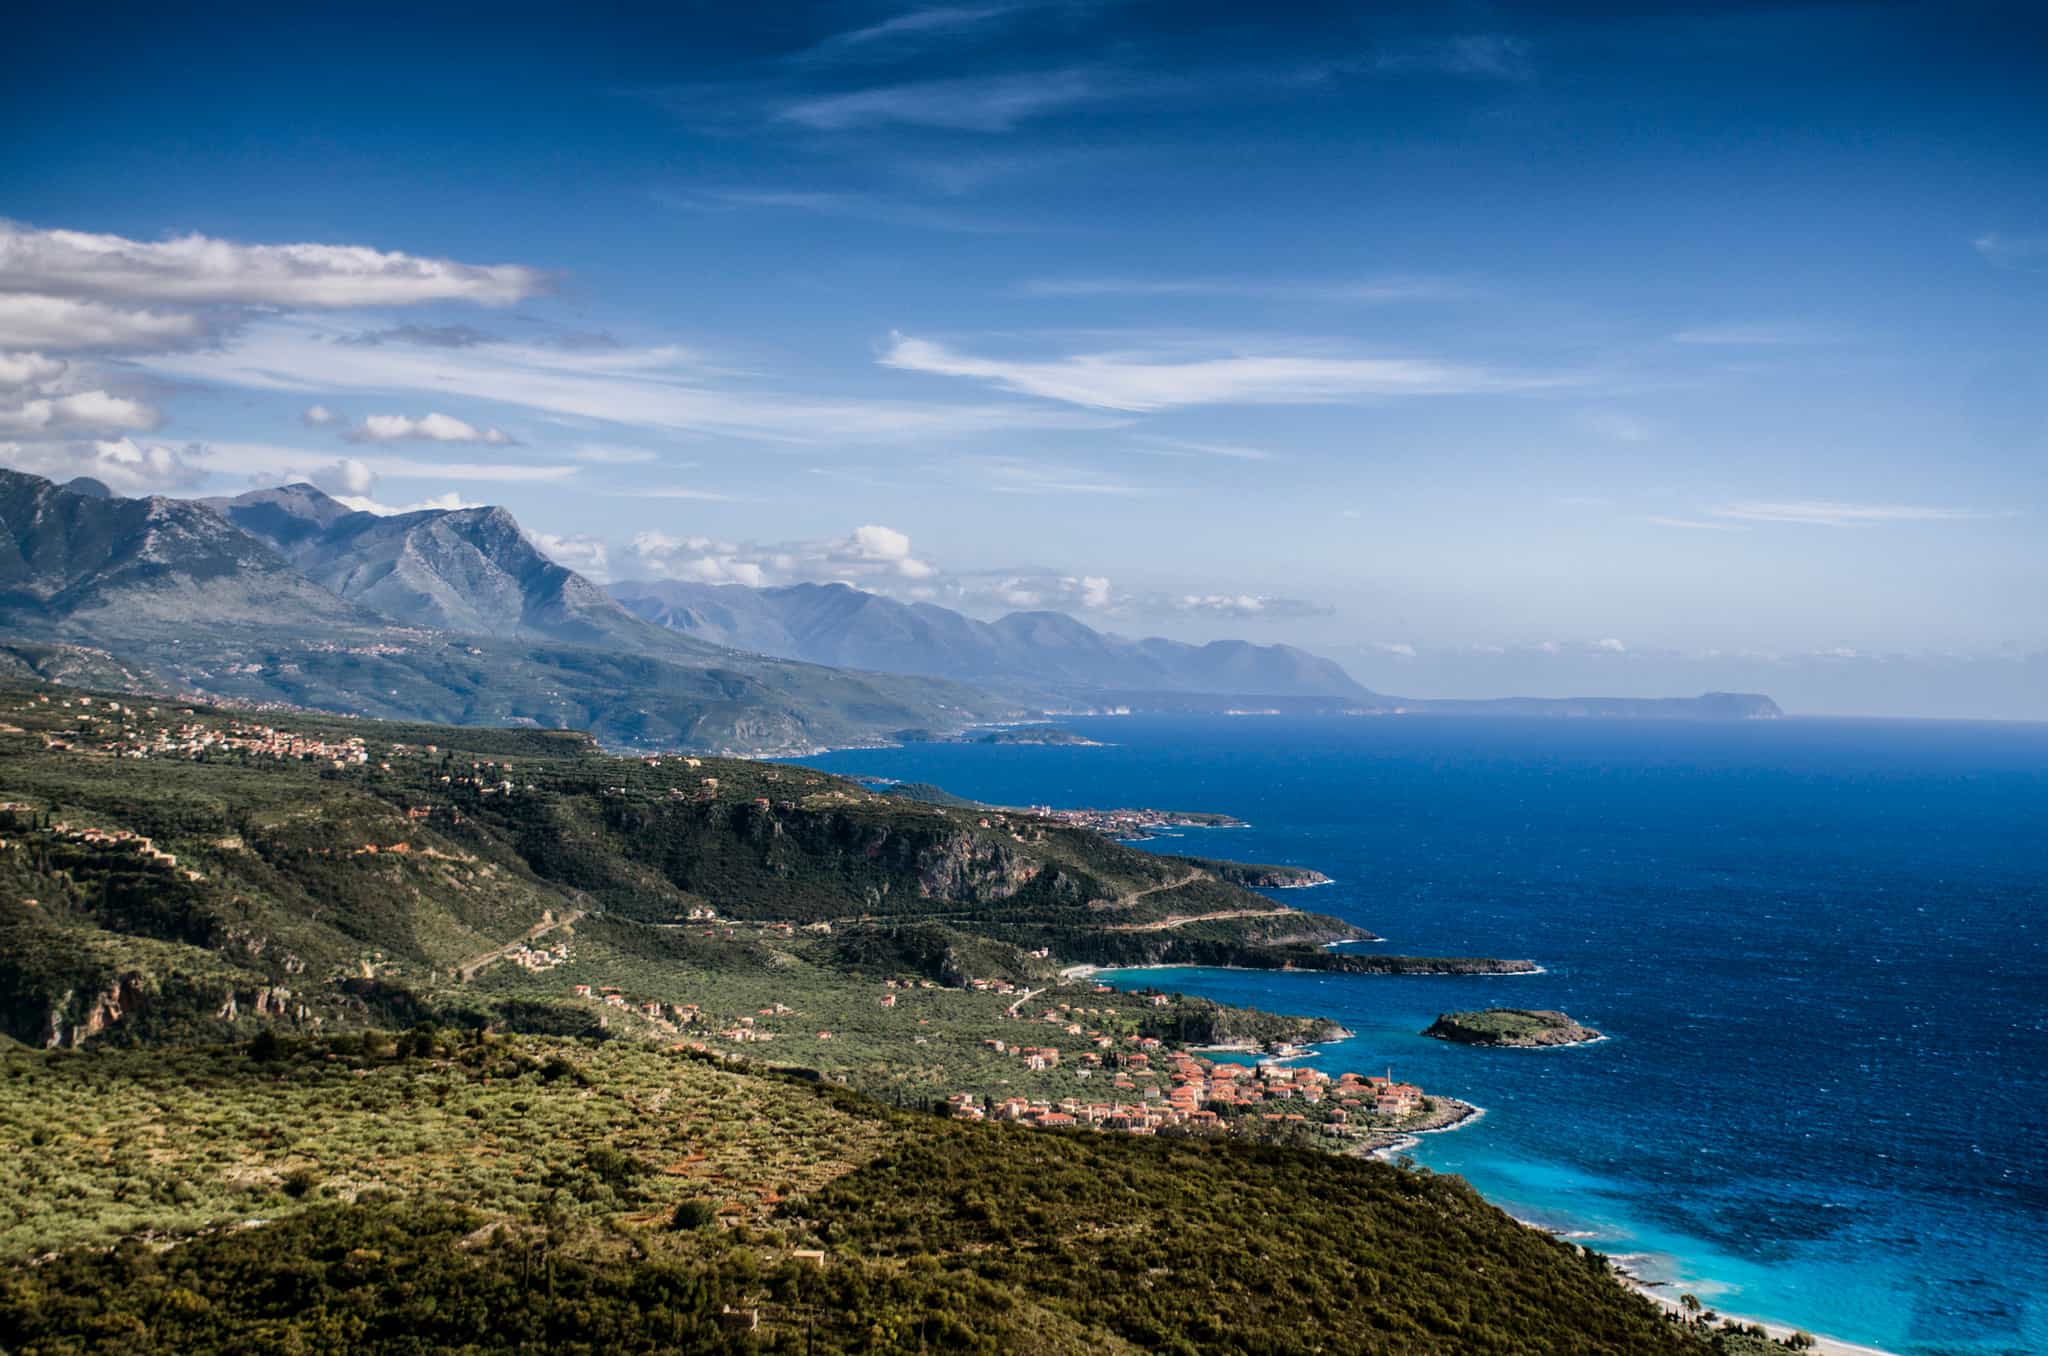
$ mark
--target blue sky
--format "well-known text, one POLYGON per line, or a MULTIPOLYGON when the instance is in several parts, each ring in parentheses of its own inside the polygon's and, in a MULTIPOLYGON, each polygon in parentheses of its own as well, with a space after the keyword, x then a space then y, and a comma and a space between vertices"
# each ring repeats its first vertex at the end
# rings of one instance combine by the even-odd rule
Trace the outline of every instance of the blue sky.
POLYGON ((37 15, 15 23, 0 212, 0 461, 51 475, 96 474, 122 492, 213 493, 304 477, 369 506, 502 502, 562 560, 600 574, 758 583, 835 578, 979 612, 1052 605, 1119 631, 1293 641, 1332 655, 1375 688, 1428 695, 1763 688, 1800 710, 2048 717, 2048 343, 2048 36, 2032 5, 1227 5, 960 2, 610 8, 442 20, 412 12, 37 15))

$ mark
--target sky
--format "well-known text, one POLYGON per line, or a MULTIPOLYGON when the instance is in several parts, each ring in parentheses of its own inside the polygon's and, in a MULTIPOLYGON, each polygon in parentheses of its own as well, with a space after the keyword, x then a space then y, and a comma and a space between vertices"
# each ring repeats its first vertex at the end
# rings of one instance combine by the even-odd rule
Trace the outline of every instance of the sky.
POLYGON ((1117 633, 1293 642, 1337 659, 1374 689, 1421 696, 1667 694, 1740 687, 1808 712, 2048 719, 2048 20, 2034 4, 1281 4, 840 1, 832 4, 504 7, 485 14, 42 6, 11 21, 0 168, 0 464, 131 493, 215 494, 303 479, 373 511, 502 503, 555 558, 597 576, 763 585, 829 579, 976 613, 1054 607, 1117 633))

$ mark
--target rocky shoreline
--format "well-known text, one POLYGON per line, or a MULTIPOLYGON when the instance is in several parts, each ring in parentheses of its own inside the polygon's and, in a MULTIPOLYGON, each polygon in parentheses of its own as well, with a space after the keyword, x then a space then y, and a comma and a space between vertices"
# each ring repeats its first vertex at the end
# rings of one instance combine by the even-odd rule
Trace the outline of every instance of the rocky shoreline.
POLYGON ((1437 1096, 1430 1098, 1431 1108, 1420 1118, 1398 1127, 1368 1128, 1355 1132, 1354 1141, 1340 1152, 1350 1156, 1389 1159, 1416 1148, 1420 1135, 1451 1132, 1460 1129, 1484 1116, 1485 1108, 1454 1098, 1437 1096))

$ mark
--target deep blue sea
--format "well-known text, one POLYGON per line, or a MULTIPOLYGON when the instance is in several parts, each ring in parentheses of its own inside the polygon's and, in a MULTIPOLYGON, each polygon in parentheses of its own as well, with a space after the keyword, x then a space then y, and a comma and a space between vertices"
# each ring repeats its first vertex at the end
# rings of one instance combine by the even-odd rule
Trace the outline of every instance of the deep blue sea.
POLYGON ((935 745, 830 754, 805 761, 834 772, 927 781, 993 803, 1180 808, 1235 813, 1253 826, 1154 840, 1152 848, 1318 867, 1337 884, 1280 898, 1356 921, 1401 953, 1531 957, 1547 972, 1518 978, 1398 978, 1188 970, 1129 973, 1121 978, 1281 1011, 1330 1015, 1358 1034, 1319 1053, 1320 1067, 1394 1073, 1487 1108, 1483 1120, 1423 1140, 1414 1157, 1432 1169, 1461 1174, 1512 1214, 1573 1235, 1720 1308, 1902 1353, 2048 1353, 2048 725, 1800 720, 1742 725, 1404 719, 1126 718, 1066 722, 1112 748, 935 745), (1563 1008, 1613 1039, 1551 1052, 1471 1050, 1418 1036, 1439 1011, 1491 1005, 1563 1008))

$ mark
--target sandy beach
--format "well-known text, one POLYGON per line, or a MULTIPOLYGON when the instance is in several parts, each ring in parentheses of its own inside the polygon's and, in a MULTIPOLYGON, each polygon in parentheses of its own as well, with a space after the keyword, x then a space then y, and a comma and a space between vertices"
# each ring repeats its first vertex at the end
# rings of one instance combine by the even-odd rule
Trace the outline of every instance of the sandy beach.
MULTIPOLYGON (((1618 1271, 1617 1275, 1625 1285, 1648 1298, 1663 1308, 1682 1315, 1684 1311, 1677 1298, 1683 1291, 1683 1284, 1676 1282, 1657 1284, 1646 1282, 1624 1271, 1618 1271)), ((1831 1356, 1898 1356, 1884 1349, 1844 1341, 1812 1333, 1815 1343, 1811 1350, 1831 1356)), ((1755 1323, 1761 1325, 1773 1339, 1781 1340, 1800 1330, 1792 1326, 1727 1312, 1711 1304, 1706 1306, 1721 1316, 1744 1325, 1755 1323)))

